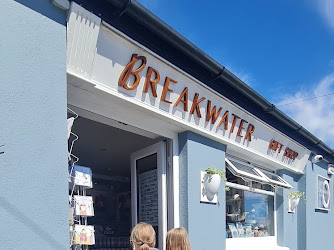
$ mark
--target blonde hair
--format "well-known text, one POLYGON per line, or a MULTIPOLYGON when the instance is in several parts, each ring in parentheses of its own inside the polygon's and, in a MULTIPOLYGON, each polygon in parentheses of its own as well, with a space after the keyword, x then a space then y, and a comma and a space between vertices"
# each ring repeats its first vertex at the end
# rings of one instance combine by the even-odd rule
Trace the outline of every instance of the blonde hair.
POLYGON ((173 228, 175 229, 171 229, 167 234, 166 243, 166 250, 191 250, 191 248, 187 232, 184 228, 173 228))
POLYGON ((131 233, 130 242, 134 245, 136 250, 149 250, 150 248, 155 246, 155 232, 152 226, 151 225, 144 222, 141 222, 136 225, 133 229, 131 233))

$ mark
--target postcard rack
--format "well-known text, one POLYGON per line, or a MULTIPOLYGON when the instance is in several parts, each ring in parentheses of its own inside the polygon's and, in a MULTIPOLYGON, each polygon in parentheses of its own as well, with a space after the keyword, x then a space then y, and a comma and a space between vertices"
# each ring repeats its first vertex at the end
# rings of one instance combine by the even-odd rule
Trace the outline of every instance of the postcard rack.
POLYGON ((72 127, 78 116, 74 111, 68 108, 68 115, 70 116, 67 120, 68 154, 68 168, 69 174, 68 178, 69 186, 69 219, 70 241, 70 250, 88 250, 90 245, 95 245, 94 227, 89 225, 88 224, 88 217, 94 216, 93 200, 91 196, 86 196, 86 190, 92 188, 92 173, 90 168, 84 167, 77 165, 79 158, 73 154, 72 149, 73 151, 74 143, 80 138, 76 134, 72 132, 72 127))

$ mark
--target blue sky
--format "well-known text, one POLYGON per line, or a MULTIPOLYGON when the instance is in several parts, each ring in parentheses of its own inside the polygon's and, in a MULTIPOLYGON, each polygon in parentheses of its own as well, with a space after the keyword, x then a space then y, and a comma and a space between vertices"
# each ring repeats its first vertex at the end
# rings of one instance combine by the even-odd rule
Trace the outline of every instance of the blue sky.
MULTIPOLYGON (((139 0, 143 5, 197 46, 223 65, 276 106, 318 96, 334 93, 334 0, 293 1, 289 0, 237 0, 233 1, 215 0, 210 1, 170 0, 139 0)), ((294 119, 334 149, 334 94, 328 96, 294 104, 278 107, 294 119)))

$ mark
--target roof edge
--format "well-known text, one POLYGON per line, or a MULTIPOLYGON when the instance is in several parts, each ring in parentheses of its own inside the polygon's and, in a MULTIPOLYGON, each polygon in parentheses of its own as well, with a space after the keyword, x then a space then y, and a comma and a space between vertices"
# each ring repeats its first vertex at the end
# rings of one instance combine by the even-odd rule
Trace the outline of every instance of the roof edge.
MULTIPOLYGON (((136 0, 102 0, 96 5, 100 7, 106 4, 111 5, 114 9, 113 13, 108 12, 110 21, 105 20, 111 25, 119 29, 123 32, 136 40, 141 36, 135 33, 135 28, 127 27, 125 29, 120 17, 125 14, 135 22, 140 24, 149 30, 155 35, 162 39, 166 44, 170 45, 211 73, 213 80, 219 79, 226 83, 239 93, 246 97, 265 113, 269 113, 275 120, 279 122, 290 131, 287 135, 309 149, 315 154, 322 154, 330 162, 334 162, 334 150, 303 127, 276 107, 257 92, 246 84, 223 66, 212 58, 207 54, 147 9, 136 0)), ((85 3, 91 7, 94 3, 83 0, 75 0, 75 2, 81 3, 85 3)), ((192 75, 207 85, 207 83, 190 73, 192 75)), ((279 130, 278 125, 275 123, 274 127, 279 130)), ((152 47, 157 47, 153 43, 152 47)), ((262 117, 261 119, 267 122, 262 117)), ((95 13, 100 15, 100 13, 95 13)))

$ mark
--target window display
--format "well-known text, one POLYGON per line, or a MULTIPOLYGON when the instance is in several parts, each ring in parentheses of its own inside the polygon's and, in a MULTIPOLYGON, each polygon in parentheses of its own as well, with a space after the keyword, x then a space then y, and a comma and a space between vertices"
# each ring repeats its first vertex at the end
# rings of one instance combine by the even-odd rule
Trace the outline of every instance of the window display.
POLYGON ((226 192, 226 216, 228 237, 253 237, 274 236, 274 196, 240 190, 241 189, 230 188, 230 190, 226 192))
POLYGON ((226 161, 226 176, 227 180, 226 185, 230 188, 226 192, 226 229, 228 238, 257 237, 274 236, 274 187, 290 186, 287 182, 272 172, 267 171, 248 163, 230 157, 226 161))

